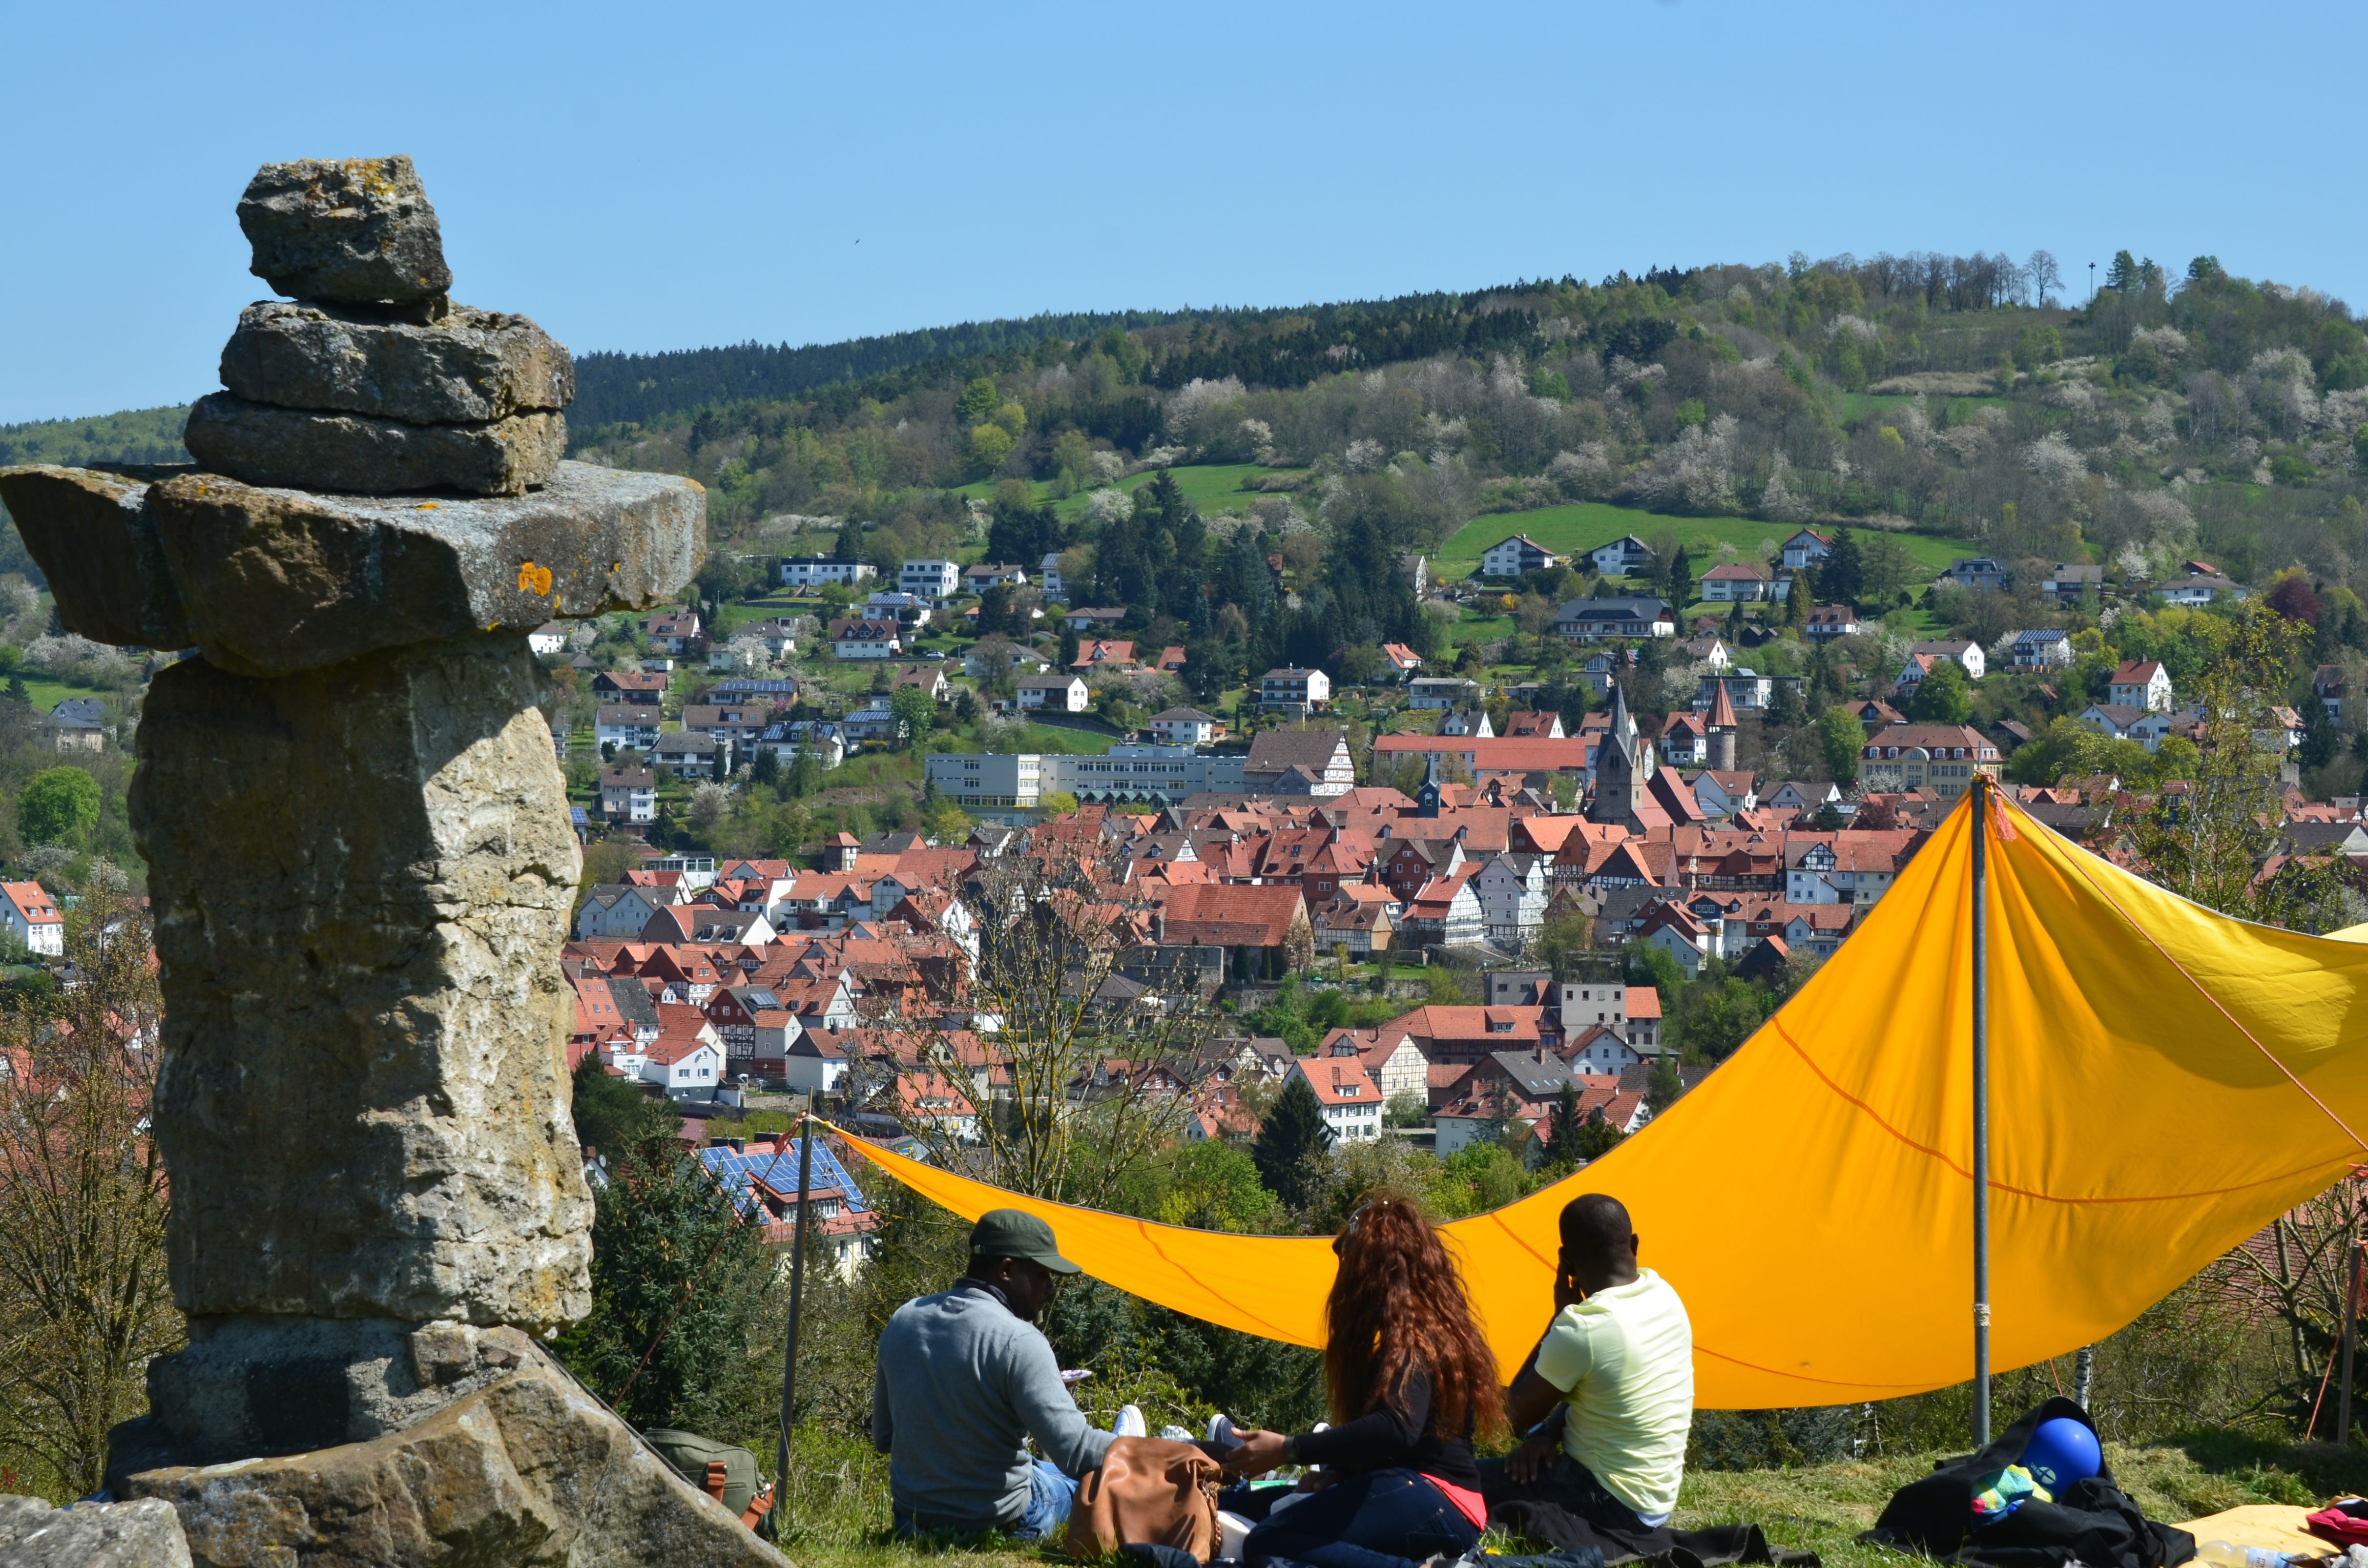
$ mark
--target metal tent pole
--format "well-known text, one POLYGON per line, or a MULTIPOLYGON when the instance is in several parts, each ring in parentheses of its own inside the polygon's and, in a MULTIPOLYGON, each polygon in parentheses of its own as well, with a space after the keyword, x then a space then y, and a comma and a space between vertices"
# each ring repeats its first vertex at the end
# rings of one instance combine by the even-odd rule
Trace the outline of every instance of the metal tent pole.
POLYGON ((2350 1250, 2341 1339, 2341 1380, 2336 1437, 2337 1443, 2349 1445, 2351 1436, 2351 1414, 2357 1319, 2360 1301, 2362 1268, 2362 1243, 2355 1239, 2350 1250))
POLYGON ((778 1541, 782 1525, 793 1411, 802 1308, 804 1244, 807 1235, 814 1121, 810 1109, 800 1121, 800 1153, 795 1228, 792 1247, 792 1280, 784 1368, 773 1510, 767 1517, 770 1537, 778 1541))
POLYGON ((1974 1271, 1975 1358, 1973 1401, 1973 1443, 1977 1450, 1987 1446, 1991 1432, 1988 1061, 1987 951, 1987 830, 1990 808, 1988 778, 1977 772, 1974 783, 1971 937, 1972 981, 1974 1271))

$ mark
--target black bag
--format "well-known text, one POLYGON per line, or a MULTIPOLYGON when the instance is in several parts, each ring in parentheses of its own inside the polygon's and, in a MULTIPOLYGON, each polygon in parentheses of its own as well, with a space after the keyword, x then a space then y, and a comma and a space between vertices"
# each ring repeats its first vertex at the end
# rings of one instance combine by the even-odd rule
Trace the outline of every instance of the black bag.
POLYGON ((1979 1453, 1943 1460, 1933 1472, 1896 1492, 1874 1528, 1859 1537, 1859 1541, 1988 1568, 2057 1568, 2076 1562, 2089 1568, 2172 1568, 2195 1557, 2195 1542, 2188 1532, 2149 1520, 2114 1483, 2108 1464, 2098 1477, 2066 1486, 2052 1504, 2026 1498, 2012 1513, 1994 1522, 1976 1525, 1971 1504, 1985 1482, 2018 1461, 2036 1428, 2047 1420, 2068 1416, 2094 1428, 2083 1408, 2067 1399, 2056 1396, 2024 1415, 1979 1453))

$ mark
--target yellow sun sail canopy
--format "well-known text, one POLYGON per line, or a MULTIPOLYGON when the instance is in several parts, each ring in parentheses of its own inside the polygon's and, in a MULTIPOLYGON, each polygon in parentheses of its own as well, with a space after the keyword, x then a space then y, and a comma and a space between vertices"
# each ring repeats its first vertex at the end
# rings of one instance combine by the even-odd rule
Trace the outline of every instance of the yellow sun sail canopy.
MULTIPOLYGON (((1502 1370, 1508 1378, 1549 1318, 1558 1210, 1582 1191, 1615 1193, 1634 1214, 1645 1262, 1680 1291, 1694 1324, 1698 1405, 1731 1409, 1827 1404, 1897 1396, 1964 1381, 1972 1373, 1971 808, 1962 801, 1849 940, 1734 1056, 1668 1112, 1584 1171, 1507 1208, 1449 1225, 1502 1370)), ((1988 831, 1993 1360, 2001 1369, 2043 1361, 2112 1333, 2273 1217, 2368 1160, 2368 948, 2247 924, 2188 903, 2076 847, 2001 801, 1988 831)), ((960 1216, 1019 1206, 1052 1222, 1064 1254, 1109 1284, 1226 1328, 1318 1346, 1334 1262, 1327 1239, 1250 1237, 1199 1232, 1022 1198, 852 1140, 880 1168, 960 1216)))

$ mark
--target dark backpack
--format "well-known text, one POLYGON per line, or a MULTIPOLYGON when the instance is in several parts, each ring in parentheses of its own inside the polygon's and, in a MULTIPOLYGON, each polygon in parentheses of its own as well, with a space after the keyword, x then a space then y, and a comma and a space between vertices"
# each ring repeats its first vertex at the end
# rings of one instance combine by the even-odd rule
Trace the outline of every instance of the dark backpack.
POLYGON ((2044 1421, 2068 1416, 2094 1428, 2085 1410, 2069 1399, 2056 1397, 2022 1416, 1980 1453, 1942 1460, 1932 1472, 1896 1492, 1874 1528, 1858 1538, 1863 1542, 1988 1568, 2057 1568, 2075 1562, 2089 1568, 2174 1568, 2195 1556, 2194 1539, 2186 1532, 2149 1520, 2113 1483, 2109 1464, 2096 1478, 2071 1484, 2048 1504, 2032 1497, 2002 1519, 1976 1526, 1971 1504, 1985 1482, 2020 1459, 2032 1434, 2044 1421))

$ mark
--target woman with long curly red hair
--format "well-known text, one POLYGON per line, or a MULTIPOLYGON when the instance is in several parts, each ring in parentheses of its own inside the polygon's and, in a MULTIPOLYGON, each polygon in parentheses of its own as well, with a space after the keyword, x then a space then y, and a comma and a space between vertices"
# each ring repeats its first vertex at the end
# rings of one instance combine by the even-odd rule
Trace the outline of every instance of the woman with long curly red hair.
POLYGON ((1486 1521, 1472 1441, 1476 1431, 1502 1427, 1501 1393, 1495 1359, 1475 1324, 1464 1281, 1435 1229, 1406 1198, 1383 1194, 1360 1207, 1333 1244, 1340 1261, 1326 1306, 1326 1380, 1332 1426, 1322 1432, 1291 1435, 1254 1430, 1228 1460, 1228 1470, 1253 1476, 1287 1461, 1322 1466, 1330 1484, 1276 1509, 1250 1533, 1243 1551, 1249 1568, 1282 1559, 1323 1568, 1412 1568, 1440 1552, 1461 1555, 1475 1546, 1486 1521))

